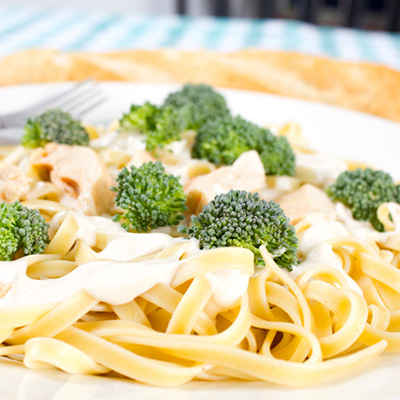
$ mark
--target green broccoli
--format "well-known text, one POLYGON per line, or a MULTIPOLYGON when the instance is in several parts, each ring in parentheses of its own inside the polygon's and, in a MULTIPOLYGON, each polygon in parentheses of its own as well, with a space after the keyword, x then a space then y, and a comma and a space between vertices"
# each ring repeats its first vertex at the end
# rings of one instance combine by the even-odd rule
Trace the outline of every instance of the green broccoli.
POLYGON ((185 204, 186 198, 182 186, 177 177, 170 174, 165 173, 164 168, 160 162, 151 162, 142 165, 138 168, 132 165, 129 171, 126 167, 122 169, 117 178, 118 187, 112 187, 111 190, 117 192, 115 199, 117 206, 121 207, 126 212, 114 216, 113 220, 117 222, 122 222, 122 227, 128 231, 145 232, 160 227, 177 225, 183 218, 182 212, 186 211, 187 208, 185 204))
POLYGON ((274 136, 269 130, 263 129, 258 139, 258 143, 255 148, 259 154, 267 175, 282 175, 295 176, 295 155, 287 139, 282 136, 274 136))
POLYGON ((187 121, 185 112, 177 110, 172 107, 163 107, 155 120, 155 129, 146 132, 146 149, 149 151, 153 151, 158 148, 162 148, 166 145, 174 141, 181 140, 183 132, 187 130, 187 121))
POLYGON ((164 107, 169 106, 177 110, 181 110, 185 115, 187 123, 186 129, 191 129, 196 130, 208 121, 223 116, 228 115, 230 112, 224 97, 209 86, 204 84, 186 84, 183 88, 168 95, 163 104, 164 107))
POLYGON ((286 138, 274 136, 269 130, 260 127, 238 116, 225 116, 206 123, 199 128, 195 140, 192 150, 192 157, 200 159, 206 159, 218 165, 230 165, 244 152, 251 150, 256 150, 259 154, 264 166, 266 175, 289 175, 293 176, 295 173, 295 156, 286 138))
POLYGON ((42 147, 49 142, 54 142, 62 144, 87 146, 89 143, 89 137, 88 133, 82 125, 80 121, 74 120, 70 114, 58 109, 52 109, 34 118, 29 118, 24 127, 24 133, 21 139, 21 143, 24 147, 33 148, 42 147))
POLYGON ((380 204, 387 202, 399 202, 399 189, 394 183, 392 177, 388 174, 379 170, 375 170, 368 168, 364 169, 358 169, 351 171, 346 171, 340 174, 335 183, 326 189, 327 193, 332 200, 341 202, 351 209, 353 217, 357 220, 369 221, 377 231, 384 231, 384 227, 377 217, 377 210, 380 204))
POLYGON ((127 132, 137 130, 145 135, 146 150, 153 151, 181 138, 181 134, 185 131, 191 129, 196 129, 208 120, 229 113, 225 100, 221 95, 217 93, 210 87, 206 85, 189 85, 184 86, 181 90, 170 94, 161 106, 157 106, 147 102, 142 105, 132 105, 130 111, 122 116, 120 120, 120 132, 127 132))
POLYGON ((210 249, 220 247, 242 247, 251 250, 255 256, 255 264, 261 266, 265 265, 259 250, 260 245, 265 245, 267 249, 278 265, 289 270, 298 263, 297 252, 298 240, 296 236, 294 226, 289 223, 289 219, 277 203, 260 199, 258 193, 253 194, 245 191, 232 190, 225 194, 217 195, 211 202, 206 205, 198 216, 191 216, 192 227, 181 227, 180 231, 188 234, 189 238, 195 238, 199 240, 201 249, 210 249))
POLYGON ((40 214, 38 210, 30 209, 22 205, 19 201, 12 203, 2 203, 0 206, 0 261, 8 261, 12 260, 16 252, 22 248, 24 255, 37 254, 43 253, 49 242, 48 232, 49 226, 40 214))
MULTIPOLYGON (((258 136, 260 128, 240 117, 225 116, 208 122, 200 127, 198 130, 192 150, 192 157, 200 159, 206 159, 215 164, 220 165, 230 165, 243 153, 251 149, 250 138, 258 136)), ((253 140, 254 144, 257 140, 253 140)))
POLYGON ((127 132, 136 130, 145 135, 146 150, 153 151, 158 148, 162 148, 166 145, 176 140, 180 140, 182 132, 186 130, 187 126, 185 110, 177 110, 172 107, 159 107, 148 102, 141 105, 132 105, 130 111, 124 115, 120 120, 120 132, 127 132))
POLYGON ((157 116, 160 112, 160 108, 157 106, 149 102, 146 102, 142 105, 137 105, 133 104, 130 109, 128 113, 124 114, 119 121, 120 125, 120 132, 124 132, 128 131, 137 130, 143 133, 155 130, 156 126, 156 122, 155 121, 157 116))

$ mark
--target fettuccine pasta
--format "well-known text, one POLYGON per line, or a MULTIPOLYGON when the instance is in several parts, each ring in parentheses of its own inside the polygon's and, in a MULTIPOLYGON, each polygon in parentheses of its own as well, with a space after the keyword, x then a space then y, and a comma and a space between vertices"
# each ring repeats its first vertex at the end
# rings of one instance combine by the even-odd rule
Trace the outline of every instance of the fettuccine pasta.
MULTIPOLYGON (((279 267, 265 248, 259 248, 266 267, 255 267, 253 253, 243 248, 222 248, 201 251, 196 240, 182 238, 174 229, 140 233, 128 233, 110 219, 117 211, 113 205, 98 214, 82 211, 81 186, 73 196, 46 169, 34 162, 36 150, 28 150, 16 145, 1 152, 0 167, 17 166, 28 180, 27 189, 19 198, 25 206, 38 210, 50 225, 50 242, 43 254, 17 257, 12 261, 0 263, 0 355, 21 361, 26 367, 37 370, 56 368, 72 374, 107 374, 113 372, 136 381, 157 386, 176 386, 195 379, 206 380, 236 379, 255 380, 290 386, 304 386, 339 378, 352 369, 386 351, 400 351, 400 205, 389 203, 381 205, 377 215, 387 229, 384 233, 377 232, 365 223, 354 220, 343 205, 328 204, 325 208, 314 202, 301 209, 289 210, 298 235, 300 264, 290 272, 279 267)), ((298 126, 291 124, 283 127, 278 134, 286 135, 304 162, 295 177, 269 177, 258 191, 265 199, 286 199, 298 190, 312 186, 315 190, 330 182, 331 176, 341 170, 344 161, 332 160, 325 171, 309 161, 318 156, 306 149, 298 126)), ((122 166, 149 161, 153 157, 128 136, 118 137, 111 131, 102 134, 90 144, 113 178, 122 166)), ((217 169, 210 162, 190 159, 185 139, 169 152, 161 150, 159 157, 168 171, 180 176, 186 188, 199 176, 206 177, 217 169)), ((95 192, 88 192, 97 208, 95 192)))

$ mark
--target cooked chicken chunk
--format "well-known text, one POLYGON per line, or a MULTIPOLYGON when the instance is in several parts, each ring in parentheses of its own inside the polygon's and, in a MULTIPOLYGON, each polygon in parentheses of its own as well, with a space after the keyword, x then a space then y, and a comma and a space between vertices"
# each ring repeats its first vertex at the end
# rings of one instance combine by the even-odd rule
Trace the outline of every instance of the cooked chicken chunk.
POLYGON ((22 198, 27 194, 30 189, 33 180, 25 175, 21 169, 13 165, 8 165, 0 168, 0 201, 9 203, 13 202, 22 198))
POLYGON ((324 187, 333 184, 341 173, 348 169, 346 162, 336 157, 320 154, 302 153, 298 152, 296 155, 296 177, 303 182, 308 182, 320 187, 324 187))
POLYGON ((156 162, 156 159, 149 152, 144 149, 135 149, 130 160, 125 167, 130 168, 131 164, 138 168, 143 164, 151 161, 152 162, 156 162))
POLYGON ((334 205, 324 191, 310 184, 305 184, 295 191, 280 197, 276 200, 289 218, 292 224, 295 224, 308 215, 315 213, 321 213, 328 219, 334 220, 336 215, 334 205))
POLYGON ((38 149, 33 152, 31 158, 32 164, 40 170, 49 173, 50 180, 64 192, 66 196, 77 200, 78 207, 87 215, 100 215, 106 211, 111 206, 114 196, 110 189, 113 184, 113 180, 104 163, 94 150, 88 147, 63 145, 53 143, 49 143, 43 148, 38 149))
POLYGON ((185 187, 185 192, 187 195, 187 203, 190 213, 200 213, 204 205, 210 202, 216 195, 227 192, 232 189, 239 190, 245 190, 250 192, 254 192, 261 189, 265 184, 265 171, 259 155, 256 151, 249 151, 244 153, 230 166, 222 167, 208 174, 196 177, 188 182, 185 187))

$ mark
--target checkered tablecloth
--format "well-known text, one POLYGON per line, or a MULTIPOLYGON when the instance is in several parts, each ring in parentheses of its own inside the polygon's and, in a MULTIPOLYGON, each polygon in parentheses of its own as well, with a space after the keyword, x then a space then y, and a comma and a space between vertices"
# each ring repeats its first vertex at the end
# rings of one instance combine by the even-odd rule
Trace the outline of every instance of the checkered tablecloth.
POLYGON ((295 21, 273 20, 257 20, 230 18, 163 16, 146 16, 93 11, 49 9, 35 7, 9 6, 2 5, 0 9, 0 57, 26 48, 55 48, 66 51, 104 51, 141 48, 150 49, 169 47, 184 49, 209 49, 217 51, 231 51, 247 48, 255 48, 297 51, 317 55, 324 55, 346 60, 362 60, 380 63, 400 70, 400 35, 381 32, 372 32, 341 28, 320 27, 295 21))

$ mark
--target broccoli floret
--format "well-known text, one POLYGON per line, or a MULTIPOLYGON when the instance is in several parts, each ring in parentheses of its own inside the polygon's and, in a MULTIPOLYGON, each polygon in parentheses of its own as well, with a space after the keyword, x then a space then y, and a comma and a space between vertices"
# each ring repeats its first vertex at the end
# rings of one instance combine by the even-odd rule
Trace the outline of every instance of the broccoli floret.
POLYGON ((377 209, 380 204, 387 202, 399 202, 399 191, 397 186, 395 185, 391 176, 383 171, 367 168, 363 170, 359 168, 352 171, 346 171, 340 174, 335 183, 327 188, 326 191, 332 200, 341 202, 351 209, 353 217, 357 220, 369 221, 377 231, 384 231, 384 227, 377 217, 377 209))
POLYGON ((176 110, 181 110, 184 112, 187 123, 186 129, 191 129, 196 130, 208 121, 229 114, 229 110, 224 97, 209 86, 204 84, 186 84, 182 89, 176 92, 169 94, 162 105, 172 107, 176 110))
POLYGON ((37 254, 43 253, 49 242, 48 232, 49 226, 40 214, 38 210, 30 209, 22 205, 17 201, 13 203, 2 203, 0 206, 0 260, 4 261, 8 261, 12 260, 16 252, 22 248, 24 255, 37 254))
POLYGON ((177 177, 170 174, 165 173, 164 168, 160 162, 151 162, 142 165, 138 168, 131 166, 129 171, 125 166, 121 171, 116 179, 118 186, 110 189, 117 192, 115 200, 117 205, 122 208, 126 212, 114 216, 113 220, 117 222, 121 222, 123 228, 128 231, 145 232, 160 227, 177 225, 183 218, 182 212, 186 211, 187 208, 185 204, 186 198, 182 186, 177 177))
POLYGON ((244 152, 251 150, 256 150, 259 154, 264 166, 266 175, 289 175, 293 176, 295 173, 295 156, 292 149, 285 137, 276 137, 267 129, 262 128, 238 116, 226 116, 215 120, 211 120, 199 128, 195 140, 192 150, 192 154, 193 158, 206 159, 218 165, 230 165, 244 152))
POLYGON ((88 133, 82 125, 80 121, 74 120, 70 114, 58 109, 52 109, 34 118, 29 118, 24 127, 24 134, 21 139, 21 143, 24 147, 33 148, 42 147, 49 142, 54 142, 62 144, 87 146, 89 143, 89 137, 88 133))
POLYGON ((0 228, 0 260, 5 261, 12 260, 13 256, 18 249, 19 241, 12 230, 5 228, 0 228))
POLYGON ((249 142, 249 136, 258 136, 258 131, 260 128, 238 116, 236 117, 226 116, 215 120, 211 120, 198 129, 194 144, 192 150, 192 157, 200 159, 206 159, 215 164, 220 165, 231 165, 242 153, 251 149, 249 142))
POLYGON ((187 124, 186 113, 182 110, 177 110, 171 107, 163 107, 155 120, 155 129, 146 132, 146 149, 149 151, 153 151, 177 140, 181 140, 182 133, 187 130, 187 124))
POLYGON ((215 118, 229 113, 225 100, 221 95, 217 93, 210 87, 206 85, 196 85, 188 84, 178 91, 170 94, 161 106, 156 106, 148 102, 141 105, 132 105, 130 111, 124 115, 120 120, 120 132, 138 130, 145 135, 146 149, 149 151, 153 151, 158 148, 162 148, 173 141, 180 140, 183 132, 190 129, 197 129, 209 119, 215 118))
POLYGON ((159 107, 147 102, 142 105, 132 105, 130 111, 124 115, 120 120, 120 132, 138 131, 145 135, 146 150, 153 151, 158 148, 162 148, 173 141, 181 139, 181 134, 187 129, 186 113, 182 110, 177 110, 172 107, 159 107))
POLYGON ((298 239, 296 238, 294 226, 290 224, 288 218, 278 204, 273 201, 268 202, 261 199, 257 193, 253 194, 245 191, 232 190, 225 194, 218 195, 209 203, 203 209, 199 215, 191 217, 192 227, 184 227, 179 230, 187 233, 190 238, 195 238, 199 240, 201 249, 210 249, 220 247, 242 247, 251 250, 255 256, 255 264, 263 266, 264 262, 259 250, 260 245, 264 245, 280 267, 290 270, 298 263, 297 254, 298 239))
POLYGON ((149 102, 146 102, 142 105, 132 105, 128 113, 124 114, 119 121, 120 125, 120 132, 132 131, 133 130, 138 130, 144 133, 146 132, 155 130, 156 126, 156 116, 160 113, 160 109, 158 106, 154 105, 149 102))
POLYGON ((285 137, 281 136, 275 136, 269 131, 262 128, 262 132, 258 139, 258 144, 255 149, 259 154, 267 175, 284 175, 295 176, 295 155, 289 143, 285 137))

